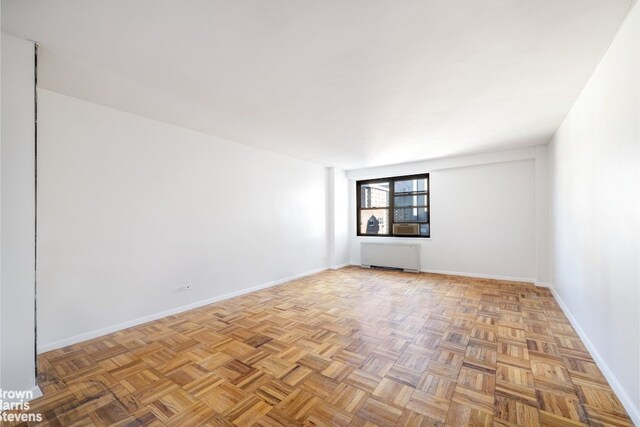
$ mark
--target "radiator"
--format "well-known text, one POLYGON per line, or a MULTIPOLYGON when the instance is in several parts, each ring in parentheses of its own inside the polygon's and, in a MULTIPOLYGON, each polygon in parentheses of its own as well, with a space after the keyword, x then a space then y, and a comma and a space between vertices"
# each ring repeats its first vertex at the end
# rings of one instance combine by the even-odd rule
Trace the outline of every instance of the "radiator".
POLYGON ((386 267, 397 268, 409 271, 420 272, 420 247, 419 243, 414 244, 410 243, 377 243, 361 242, 361 265, 364 267, 386 267))

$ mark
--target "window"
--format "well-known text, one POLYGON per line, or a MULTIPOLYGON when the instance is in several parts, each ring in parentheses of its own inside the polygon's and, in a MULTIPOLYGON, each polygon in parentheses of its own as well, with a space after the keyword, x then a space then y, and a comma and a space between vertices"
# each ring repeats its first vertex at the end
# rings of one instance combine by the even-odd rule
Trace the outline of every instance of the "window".
POLYGON ((429 174, 423 174, 410 176, 385 178, 357 182, 357 235, 362 236, 392 236, 415 237, 430 237, 429 194, 429 174))

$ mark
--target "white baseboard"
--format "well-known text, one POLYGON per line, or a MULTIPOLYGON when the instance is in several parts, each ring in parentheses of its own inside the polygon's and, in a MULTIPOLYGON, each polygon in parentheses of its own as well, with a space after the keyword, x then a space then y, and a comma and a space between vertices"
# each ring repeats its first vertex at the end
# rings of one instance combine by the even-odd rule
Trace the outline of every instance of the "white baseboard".
POLYGON ((449 271, 426 269, 421 269, 420 272, 439 274, 459 276, 464 276, 468 277, 490 279, 508 281, 522 282, 527 283, 533 283, 536 281, 532 278, 527 278, 506 276, 492 275, 476 273, 462 272, 449 271))
POLYGON ((611 387, 621 402, 636 426, 640 426, 640 409, 628 395, 616 377, 610 369, 585 332, 580 326, 577 321, 573 316, 566 305, 552 285, 549 287, 555 299, 585 345, 593 358, 596 364, 602 372, 611 387))
POLYGON ((327 270, 327 268, 320 268, 255 286, 203 300, 159 312, 117 324, 77 335, 53 342, 38 345, 38 354, 64 347, 88 340, 114 332, 176 314, 203 306, 232 298, 252 292, 272 287, 303 277, 318 273, 327 270))
POLYGON ((545 282, 534 282, 534 285, 538 287, 550 288, 551 287, 549 283, 545 282))
MULTIPOLYGON (((218 296, 186 305, 166 310, 125 322, 38 346, 38 353, 41 353, 64 347, 134 326, 186 311, 206 305, 225 300, 252 292, 272 287, 303 277, 318 273, 327 269, 320 268, 255 286, 238 291, 218 296)), ((512 281, 534 283, 538 286, 549 287, 559 305, 586 346, 605 377, 636 425, 640 425, 640 411, 626 393, 615 376, 608 367, 586 334, 579 325, 553 287, 549 284, 525 278, 470 273, 423 269, 421 272, 512 281)), ((36 386, 32 390, 34 399, 43 395, 40 388, 36 386)), ((330 267, 336 270, 353 264, 348 263, 330 267)))
POLYGON ((330 269, 335 270, 346 267, 352 265, 351 263, 344 263, 342 264, 335 265, 331 267, 330 268, 330 269))
POLYGON ((43 394, 40 388, 36 384, 36 386, 32 388, 33 398, 30 400, 33 400, 43 396, 43 394))

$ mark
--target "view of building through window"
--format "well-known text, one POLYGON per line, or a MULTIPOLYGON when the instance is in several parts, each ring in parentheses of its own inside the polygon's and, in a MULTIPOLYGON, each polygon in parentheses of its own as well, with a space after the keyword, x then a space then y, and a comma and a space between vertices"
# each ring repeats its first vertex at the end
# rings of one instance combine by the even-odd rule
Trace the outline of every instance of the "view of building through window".
POLYGON ((389 182, 365 184, 360 187, 361 207, 365 209, 361 217, 360 226, 360 232, 364 234, 389 234, 388 224, 389 226, 389 182))
POLYGON ((358 210, 358 234, 385 236, 397 235, 423 237, 430 237, 429 198, 429 178, 427 174, 408 177, 397 177, 366 181, 361 181, 357 183, 359 197, 358 210), (405 227, 395 226, 394 224, 406 225, 405 227))

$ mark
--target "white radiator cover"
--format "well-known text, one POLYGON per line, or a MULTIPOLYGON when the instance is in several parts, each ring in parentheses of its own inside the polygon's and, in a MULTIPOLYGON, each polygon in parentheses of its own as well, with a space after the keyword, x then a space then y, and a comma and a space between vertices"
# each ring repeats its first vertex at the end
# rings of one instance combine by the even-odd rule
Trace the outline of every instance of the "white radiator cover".
POLYGON ((398 268, 409 271, 420 272, 420 245, 417 243, 381 243, 361 242, 361 265, 364 267, 387 267, 398 268))

